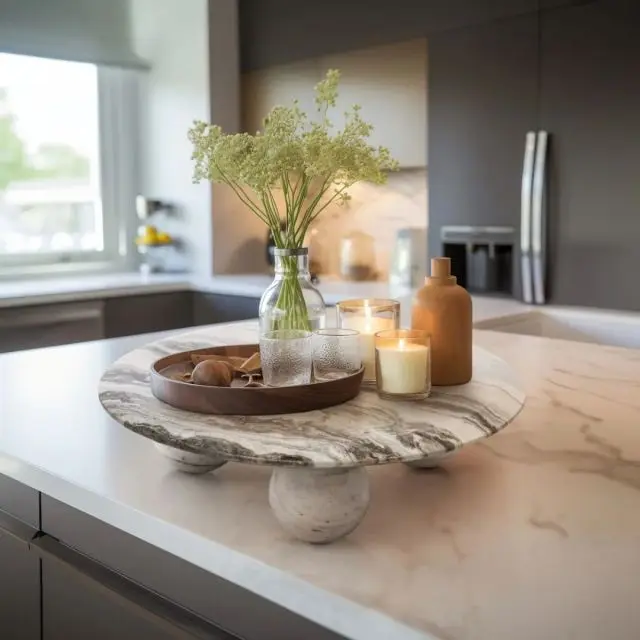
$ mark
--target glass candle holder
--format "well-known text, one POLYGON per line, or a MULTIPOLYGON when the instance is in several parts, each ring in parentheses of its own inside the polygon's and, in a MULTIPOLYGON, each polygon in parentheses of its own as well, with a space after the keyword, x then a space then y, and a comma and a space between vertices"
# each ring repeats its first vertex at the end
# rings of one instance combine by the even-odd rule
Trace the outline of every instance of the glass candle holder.
POLYGON ((381 397, 389 399, 421 400, 429 396, 431 391, 430 350, 430 336, 428 332, 421 330, 414 330, 402 329, 378 332, 375 336, 376 368, 376 383, 378 392, 381 397))
POLYGON ((376 379, 375 354, 375 334, 380 331, 398 329, 400 317, 400 304, 397 300, 376 299, 367 299, 345 300, 337 304, 337 322, 339 328, 353 329, 359 332, 360 352, 364 372, 363 383, 374 384, 376 379))

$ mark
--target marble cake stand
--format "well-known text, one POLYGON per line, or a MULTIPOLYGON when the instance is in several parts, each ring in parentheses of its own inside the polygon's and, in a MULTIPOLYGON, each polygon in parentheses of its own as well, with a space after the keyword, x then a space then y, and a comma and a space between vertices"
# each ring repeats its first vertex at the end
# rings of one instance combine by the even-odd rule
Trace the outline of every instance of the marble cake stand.
POLYGON ((457 387, 435 388, 427 402, 393 402, 380 399, 374 391, 365 390, 355 399, 345 404, 319 411, 273 416, 212 416, 186 412, 162 403, 152 395, 149 384, 149 367, 157 358, 174 352, 227 344, 256 342, 256 331, 252 324, 209 328, 156 342, 129 353, 113 364, 102 377, 99 389, 100 401, 110 415, 130 430, 153 440, 178 469, 193 473, 208 473, 229 461, 273 466, 269 489, 270 505, 278 521, 292 535, 310 543, 327 543, 346 535, 358 526, 369 505, 369 485, 365 466, 401 462, 417 466, 433 466, 468 443, 490 436, 506 426, 521 410, 526 397, 505 362, 480 348, 474 350, 474 373, 472 383, 457 387))

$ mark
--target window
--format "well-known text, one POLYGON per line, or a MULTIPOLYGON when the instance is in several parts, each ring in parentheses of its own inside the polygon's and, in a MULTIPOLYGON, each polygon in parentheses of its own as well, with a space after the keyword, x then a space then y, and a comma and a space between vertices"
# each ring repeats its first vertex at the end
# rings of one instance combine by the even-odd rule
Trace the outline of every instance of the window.
POLYGON ((123 138, 123 122, 127 117, 127 87, 131 87, 131 72, 113 69, 99 69, 96 65, 7 54, 0 54, 0 269, 9 272, 24 271, 25 267, 77 266, 91 264, 111 265, 126 258, 127 243, 122 240, 127 227, 127 216, 119 203, 133 203, 136 185, 130 174, 123 181, 119 161, 127 168, 127 158, 134 155, 128 147, 133 137, 123 138))

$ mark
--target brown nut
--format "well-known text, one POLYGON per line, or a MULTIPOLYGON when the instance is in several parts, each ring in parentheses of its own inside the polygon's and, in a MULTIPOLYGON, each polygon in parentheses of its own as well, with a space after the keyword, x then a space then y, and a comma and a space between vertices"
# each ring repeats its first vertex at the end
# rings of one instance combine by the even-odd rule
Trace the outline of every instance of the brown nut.
POLYGON ((192 383, 210 386, 230 387, 233 375, 229 367, 225 363, 213 360, 205 360, 196 365, 191 375, 192 383))

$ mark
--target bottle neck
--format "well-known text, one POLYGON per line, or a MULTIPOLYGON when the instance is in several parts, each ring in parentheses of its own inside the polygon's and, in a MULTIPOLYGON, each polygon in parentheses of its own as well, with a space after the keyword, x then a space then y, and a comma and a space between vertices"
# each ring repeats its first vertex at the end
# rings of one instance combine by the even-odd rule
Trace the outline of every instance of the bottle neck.
POLYGON ((446 286, 452 286, 457 284, 457 278, 454 276, 437 277, 429 276, 425 278, 425 283, 429 285, 446 286))
POLYGON ((274 265, 276 278, 291 277, 305 278, 310 279, 308 250, 304 248, 298 249, 274 249, 274 255, 275 263, 274 265))

